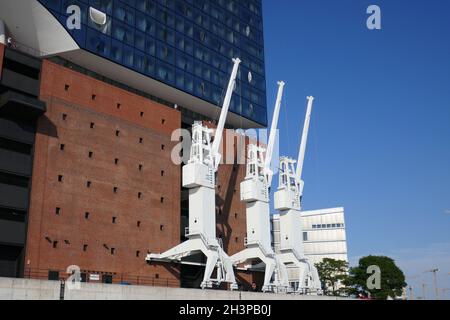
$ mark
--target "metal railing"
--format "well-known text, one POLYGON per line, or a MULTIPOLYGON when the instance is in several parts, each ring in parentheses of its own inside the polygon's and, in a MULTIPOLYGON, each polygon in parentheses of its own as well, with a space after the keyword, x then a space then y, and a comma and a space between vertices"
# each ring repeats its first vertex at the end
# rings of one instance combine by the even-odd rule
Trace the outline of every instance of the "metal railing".
POLYGON ((244 240, 244 246, 246 247, 250 245, 258 245, 258 246, 262 252, 265 256, 272 256, 273 254, 268 253, 264 247, 260 242, 255 240, 249 241, 247 237, 245 237, 244 240))
MULTIPOLYGON (((83 283, 101 283, 125 285, 147 286, 158 287, 164 287, 177 288, 181 286, 179 280, 166 278, 160 278, 156 276, 148 276, 125 274, 120 274, 100 272, 90 272, 81 270, 81 278, 83 283), (98 276, 98 280, 91 280, 92 276, 98 276)), ((60 281, 67 281, 72 274, 67 272, 66 270, 44 269, 25 268, 23 278, 28 279, 60 281)))

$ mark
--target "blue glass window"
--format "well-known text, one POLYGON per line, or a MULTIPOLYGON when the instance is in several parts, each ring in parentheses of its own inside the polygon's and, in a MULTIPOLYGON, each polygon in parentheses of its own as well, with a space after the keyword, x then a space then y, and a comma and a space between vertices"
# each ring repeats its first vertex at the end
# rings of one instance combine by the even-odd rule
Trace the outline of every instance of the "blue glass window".
POLYGON ((119 1, 116 0, 114 3, 114 17, 120 21, 126 23, 131 26, 134 26, 135 22, 135 14, 134 10, 123 3, 119 1))
POLYGON ((220 103, 232 68, 231 58, 239 57, 243 60, 235 93, 230 107, 232 111, 263 125, 267 125, 266 96, 266 84, 264 60, 264 44, 262 22, 261 0, 93 0, 39 0, 66 28, 67 7, 71 5, 79 5, 82 15, 82 30, 67 30, 80 47, 148 76, 173 86, 216 105, 220 103), (99 25, 89 19, 89 6, 91 6, 107 14, 107 21, 106 25, 99 25), (249 82, 249 72, 252 76, 249 82))

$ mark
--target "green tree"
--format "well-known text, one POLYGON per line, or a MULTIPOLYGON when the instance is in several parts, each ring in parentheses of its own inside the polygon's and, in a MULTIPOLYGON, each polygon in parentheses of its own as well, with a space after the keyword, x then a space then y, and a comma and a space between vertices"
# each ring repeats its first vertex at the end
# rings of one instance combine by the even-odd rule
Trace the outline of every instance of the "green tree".
POLYGON ((326 295, 339 295, 343 288, 337 288, 337 284, 347 279, 348 275, 348 262, 341 260, 337 260, 329 258, 325 258, 320 262, 315 265, 318 271, 322 284, 323 290, 326 295))
POLYGON ((393 259, 385 256, 368 256, 360 259, 358 267, 350 268, 350 273, 348 278, 345 282, 349 289, 349 293, 357 295, 361 294, 365 296, 370 295, 371 298, 384 300, 390 297, 394 298, 401 295, 404 287, 406 287, 405 277, 403 272, 395 263, 393 259), (374 274, 372 273, 368 273, 369 267, 376 266, 380 269, 380 288, 369 288, 368 286, 371 282, 369 278, 374 274))

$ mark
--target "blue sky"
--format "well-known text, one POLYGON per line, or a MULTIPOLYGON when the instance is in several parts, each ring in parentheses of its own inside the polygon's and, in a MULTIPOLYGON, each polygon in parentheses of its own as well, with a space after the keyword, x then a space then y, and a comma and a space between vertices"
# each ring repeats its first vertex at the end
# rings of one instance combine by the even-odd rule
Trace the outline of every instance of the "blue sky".
POLYGON ((281 153, 296 157, 308 94, 316 96, 304 173, 305 187, 304 210, 341 206, 345 206, 349 256, 354 264, 360 256, 371 254, 384 254, 395 258, 409 278, 408 282, 414 285, 416 296, 421 295, 421 282, 428 283, 431 297, 431 276, 422 272, 433 267, 440 267, 439 279, 441 287, 450 288, 450 184, 450 18, 450 0, 385 1, 342 0, 263 0, 264 15, 269 118, 271 117, 276 91, 276 81, 284 80, 287 84, 280 124, 281 153), (369 31, 366 26, 366 8, 372 4, 380 5, 382 15, 382 30, 369 31))

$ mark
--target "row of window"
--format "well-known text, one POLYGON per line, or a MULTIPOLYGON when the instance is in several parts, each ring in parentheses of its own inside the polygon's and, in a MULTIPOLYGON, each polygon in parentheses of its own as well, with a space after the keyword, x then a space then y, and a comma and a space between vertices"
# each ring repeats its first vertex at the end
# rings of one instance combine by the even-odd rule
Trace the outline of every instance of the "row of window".
MULTIPOLYGON (((164 83, 178 88, 183 91, 191 94, 217 105, 221 102, 223 93, 224 86, 216 85, 224 82, 227 77, 222 73, 202 62, 192 63, 193 59, 186 59, 186 56, 181 55, 177 55, 178 58, 174 66, 159 59, 151 56, 127 46, 121 43, 112 41, 107 37, 105 37, 91 29, 88 32, 87 49, 101 55, 113 61, 117 61, 141 73, 156 79, 164 83), (111 43, 116 43, 115 49, 111 53, 111 43), (184 70, 190 70, 193 69, 193 74, 184 70)), ((237 83, 235 94, 232 99, 230 107, 231 111, 263 124, 267 122, 266 98, 263 93, 251 88, 247 81, 242 79, 242 81, 237 83)), ((161 54, 166 57, 170 57, 172 53, 165 49, 161 49, 161 54)), ((265 86, 264 81, 260 80, 254 80, 252 75, 252 81, 259 81, 264 88, 265 86)), ((231 65, 228 60, 228 65, 231 65)))
MULTIPOLYGON (((249 26, 241 27, 239 23, 237 29, 242 35, 236 34, 233 29, 230 29, 220 23, 220 19, 211 18, 198 12, 193 17, 184 17, 173 14, 161 7, 160 13, 156 17, 143 14, 119 2, 112 15, 107 12, 107 21, 105 25, 97 25, 88 18, 88 5, 79 4, 82 11, 82 23, 98 30, 106 34, 111 35, 111 21, 114 21, 113 29, 118 28, 122 30, 131 30, 130 35, 135 30, 139 30, 148 35, 159 36, 161 40, 165 40, 160 36, 167 33, 174 34, 175 30, 212 48, 222 45, 224 45, 224 40, 233 46, 246 52, 252 56, 252 60, 260 60, 262 63, 264 59, 263 46, 263 38, 262 33, 249 26)), ((60 21, 65 23, 69 15, 65 11, 66 6, 56 8, 56 16, 60 16, 62 21, 60 21)))
POLYGON ((198 45, 179 34, 163 33, 159 40, 141 33, 134 33, 132 29, 125 29, 120 26, 112 29, 112 39, 91 28, 87 28, 87 49, 108 57, 117 62, 145 73, 154 74, 154 69, 147 70, 158 60, 219 86, 223 88, 231 67, 230 59, 239 55, 243 62, 241 69, 243 83, 248 83, 248 91, 255 91, 260 94, 264 94, 265 86, 264 70, 262 64, 256 64, 252 58, 243 56, 240 52, 226 47, 217 40, 220 52, 228 55, 229 57, 221 57, 206 47, 198 45), (247 79, 251 73, 251 80, 247 79))
MULTIPOLYGON (((138 170, 142 172, 144 170, 144 166, 141 164, 140 164, 137 166, 138 170)), ((89 151, 88 154, 88 158, 90 158, 90 159, 94 157, 94 153, 93 151, 89 151)), ((60 149, 61 151, 65 151, 66 149, 66 145, 64 144, 60 144, 60 149)), ((119 158, 114 158, 114 164, 119 166, 120 162, 119 158)), ((161 177, 164 177, 165 175, 165 170, 161 170, 160 173, 161 177)), ((59 182, 62 182, 63 176, 61 176, 61 181, 59 182)))
MULTIPOLYGON (((53 249, 56 249, 60 247, 60 242, 57 240, 52 240, 48 237, 46 237, 45 240, 51 244, 53 249)), ((110 247, 106 244, 103 244, 103 248, 104 248, 112 255, 116 255, 117 251, 116 248, 112 247, 110 247)), ((83 244, 82 247, 82 251, 84 252, 88 252, 89 246, 88 244, 83 244)), ((136 256, 137 258, 141 257, 141 251, 139 250, 136 251, 136 256)), ((67 245, 71 245, 71 242, 68 240, 64 240, 64 244, 67 245)))
MULTIPOLYGON (((58 175, 57 180, 59 181, 57 182, 63 183, 64 181, 64 175, 58 175)), ((93 186, 93 185, 92 181, 87 181, 86 184, 86 188, 92 188, 93 186)), ((114 194, 120 193, 119 192, 119 188, 114 186, 112 190, 114 194)), ((138 191, 137 196, 138 199, 142 199, 143 197, 143 193, 138 191)), ((165 200, 165 198, 164 197, 160 197, 160 203, 163 204, 165 200)), ((162 175, 164 174, 162 170, 162 175)))
POLYGON ((252 27, 257 35, 262 33, 261 5, 259 1, 247 0, 232 1, 228 0, 213 1, 203 0, 166 0, 162 1, 150 0, 78 0, 39 0, 45 5, 52 10, 60 12, 64 12, 67 7, 72 4, 76 4, 83 8, 88 5, 96 8, 107 14, 130 24, 134 24, 137 15, 142 14, 149 16, 162 22, 173 26, 174 22, 173 16, 178 15, 205 27, 209 27, 209 23, 205 25, 199 16, 206 16, 208 20, 220 22, 224 28, 230 28, 243 34, 246 35, 246 32, 242 25, 252 27))
MULTIPOLYGON (((267 118, 264 67, 262 45, 256 50, 248 48, 254 47, 249 41, 248 37, 233 37, 241 41, 233 45, 227 44, 227 40, 222 37, 218 37, 209 31, 215 28, 199 27, 185 27, 187 23, 174 24, 174 28, 167 27, 169 17, 160 23, 148 18, 135 20, 136 15, 132 15, 129 22, 133 22, 133 27, 120 19, 126 20, 127 15, 111 12, 116 18, 110 19, 105 26, 98 26, 85 16, 84 20, 85 26, 80 30, 72 31, 72 35, 81 47, 157 80, 184 91, 216 105, 220 103, 230 68, 231 68, 230 57, 239 56, 243 62, 238 83, 242 88, 237 87, 236 93, 232 100, 231 111, 262 124, 267 124, 267 118), (257 58, 259 54, 261 58, 259 63, 257 58)), ((58 16, 62 23, 66 22, 67 16, 64 12, 58 16)), ((128 4, 134 7, 134 2, 128 4)), ((87 17, 87 3, 85 9, 87 17)))
POLYGON ((335 224, 313 224, 312 227, 314 229, 323 229, 340 228, 344 228, 344 224, 342 223, 337 223, 335 224))
MULTIPOLYGON (((91 95, 91 100, 94 101, 96 101, 97 97, 96 93, 91 95)), ((66 83, 64 87, 65 91, 69 91, 70 89, 70 85, 66 83)), ((119 110, 123 109, 122 108, 122 104, 117 102, 116 107, 119 110)), ((139 115, 142 119, 144 117, 145 113, 144 111, 139 111, 139 115)), ((68 117, 68 115, 63 113, 62 118, 65 122, 66 121, 68 117)), ((165 125, 166 121, 163 117, 161 120, 161 125, 165 125)), ((95 126, 95 123, 91 122, 90 125, 90 126, 92 130, 95 126)))
MULTIPOLYGON (((63 121, 67 121, 68 119, 68 115, 64 113, 63 115, 62 113, 62 119, 63 121)), ((117 129, 115 131, 115 135, 116 137, 120 137, 121 135, 121 131, 117 129)), ((139 144, 143 144, 144 142, 144 138, 140 136, 138 140, 139 144)), ((63 151, 65 150, 65 144, 60 144, 60 150, 63 151)), ((164 145, 166 144, 162 144, 160 145, 161 151, 164 151, 166 146, 164 145)), ((93 129, 95 128, 95 123, 93 122, 90 123, 90 128, 93 129)), ((89 151, 89 158, 92 158, 93 156, 93 152, 91 151, 89 151)), ((116 158, 115 161, 116 166, 119 162, 119 159, 116 158)), ((162 124, 166 123, 165 122, 164 118, 163 120, 162 118, 162 124)), ((143 116, 143 112, 141 112, 141 117, 143 116)), ((162 170, 162 176, 164 175, 162 170)), ((140 167, 139 166, 141 172, 141 165, 140 167)))
MULTIPOLYGON (((61 207, 56 207, 55 210, 55 215, 57 216, 61 216, 63 213, 63 211, 61 207)), ((84 218, 85 220, 89 220, 93 217, 92 216, 90 212, 85 212, 84 214, 84 218)), ((118 221, 117 217, 113 216, 112 218, 111 216, 111 223, 113 224, 117 224, 118 222, 118 221)), ((136 227, 139 228, 143 227, 142 226, 142 222, 141 221, 137 221, 136 223, 136 227)), ((164 231, 165 227, 162 223, 160 226, 160 231, 164 231)))

